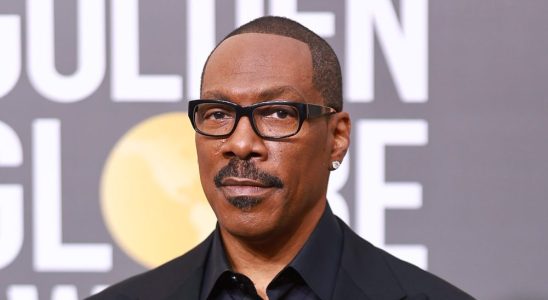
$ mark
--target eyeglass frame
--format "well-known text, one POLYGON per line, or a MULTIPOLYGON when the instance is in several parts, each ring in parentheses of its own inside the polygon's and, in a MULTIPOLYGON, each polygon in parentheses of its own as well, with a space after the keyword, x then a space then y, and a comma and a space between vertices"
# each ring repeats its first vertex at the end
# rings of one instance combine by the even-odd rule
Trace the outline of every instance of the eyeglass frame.
POLYGON ((261 138, 274 140, 286 138, 296 135, 300 130, 305 120, 325 116, 329 116, 338 112, 337 110, 331 107, 315 104, 314 104, 283 100, 277 100, 261 102, 246 106, 241 106, 235 103, 229 101, 218 99, 198 99, 188 101, 188 115, 195 131, 205 136, 220 138, 226 138, 232 135, 236 129, 240 119, 243 116, 247 117, 255 133, 261 138), (265 136, 259 132, 255 123, 255 119, 253 117, 254 110, 259 107, 268 105, 287 105, 295 107, 297 109, 299 120, 298 126, 294 133, 277 137, 273 137, 265 136), (226 105, 234 109, 236 116, 232 129, 228 133, 219 135, 205 133, 197 128, 195 120, 195 110, 199 104, 215 103, 226 105))

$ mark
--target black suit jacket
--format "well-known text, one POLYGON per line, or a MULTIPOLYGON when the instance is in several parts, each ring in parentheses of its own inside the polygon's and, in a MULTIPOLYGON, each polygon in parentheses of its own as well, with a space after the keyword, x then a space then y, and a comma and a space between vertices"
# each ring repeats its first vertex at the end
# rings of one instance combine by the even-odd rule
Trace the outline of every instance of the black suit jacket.
MULTIPOLYGON (((355 300, 353 299, 388 300, 405 299, 409 300, 430 299, 450 300, 473 299, 472 297, 439 278, 391 255, 375 247, 357 235, 343 222, 339 220, 344 236, 344 242, 341 262, 336 281, 333 299, 355 300)), ((198 300, 207 255, 212 239, 211 234, 206 240, 187 253, 157 268, 123 281, 87 299, 91 300, 198 300)))

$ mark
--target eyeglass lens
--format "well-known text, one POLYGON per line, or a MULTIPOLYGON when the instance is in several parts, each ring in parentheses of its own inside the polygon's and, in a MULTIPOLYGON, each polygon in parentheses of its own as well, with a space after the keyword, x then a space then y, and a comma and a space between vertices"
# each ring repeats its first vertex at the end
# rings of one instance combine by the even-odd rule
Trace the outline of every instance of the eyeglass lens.
MULTIPOLYGON (((290 135, 296 133, 299 127, 299 110, 295 107, 291 105, 281 104, 270 104, 256 107, 252 110, 252 122, 259 134, 265 137, 278 137, 290 135)), ((229 105, 221 103, 204 103, 197 106, 195 110, 195 122, 198 129, 202 132, 206 134, 218 136, 229 134, 233 129, 236 124, 237 114, 236 109, 229 105)))

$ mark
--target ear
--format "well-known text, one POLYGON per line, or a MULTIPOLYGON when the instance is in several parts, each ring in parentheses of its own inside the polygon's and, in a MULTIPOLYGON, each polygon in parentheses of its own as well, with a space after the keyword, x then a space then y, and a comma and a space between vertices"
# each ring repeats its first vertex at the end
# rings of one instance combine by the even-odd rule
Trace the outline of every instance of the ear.
POLYGON ((337 161, 342 162, 345 156, 350 145, 351 122, 349 114, 346 112, 339 112, 331 116, 331 130, 332 136, 331 155, 330 157, 331 161, 337 161))

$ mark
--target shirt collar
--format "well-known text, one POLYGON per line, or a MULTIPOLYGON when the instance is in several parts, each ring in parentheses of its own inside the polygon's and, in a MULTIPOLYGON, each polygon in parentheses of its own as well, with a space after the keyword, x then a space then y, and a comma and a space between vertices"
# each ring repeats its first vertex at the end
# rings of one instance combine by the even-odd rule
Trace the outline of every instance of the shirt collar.
POLYGON ((333 292, 340 263, 340 259, 342 251, 343 241, 342 231, 335 216, 327 204, 326 208, 316 227, 303 247, 294 259, 289 265, 295 269, 302 277, 312 290, 322 299, 330 299, 333 292))
POLYGON ((200 299, 205 300, 211 292, 217 280, 223 273, 231 270, 225 253, 220 234, 219 225, 217 224, 216 228, 213 234, 213 238, 210 250, 207 259, 206 266, 204 274, 203 282, 200 295, 200 299))
MULTIPOLYGON (((302 248, 288 266, 296 270, 316 295, 325 300, 330 299, 333 292, 340 263, 343 243, 343 234, 336 217, 332 212, 328 204, 317 225, 302 248)), ((206 299, 213 289, 218 278, 224 273, 231 270, 228 260, 225 253, 218 224, 213 235, 213 239, 206 264, 201 291, 201 299, 206 299)))

